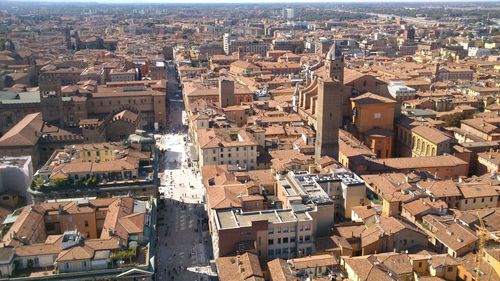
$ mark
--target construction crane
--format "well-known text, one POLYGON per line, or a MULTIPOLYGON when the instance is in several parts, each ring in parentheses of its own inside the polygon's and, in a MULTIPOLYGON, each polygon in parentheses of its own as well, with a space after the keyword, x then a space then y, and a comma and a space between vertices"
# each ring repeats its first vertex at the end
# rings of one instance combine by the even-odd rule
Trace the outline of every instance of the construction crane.
POLYGON ((487 229, 484 224, 478 210, 477 215, 479 221, 478 232, 479 240, 479 244, 478 251, 476 257, 475 279, 475 281, 479 281, 480 273, 480 267, 482 258, 482 254, 485 249, 488 238, 489 239, 496 240, 494 241, 499 242, 497 238, 489 231, 487 229))

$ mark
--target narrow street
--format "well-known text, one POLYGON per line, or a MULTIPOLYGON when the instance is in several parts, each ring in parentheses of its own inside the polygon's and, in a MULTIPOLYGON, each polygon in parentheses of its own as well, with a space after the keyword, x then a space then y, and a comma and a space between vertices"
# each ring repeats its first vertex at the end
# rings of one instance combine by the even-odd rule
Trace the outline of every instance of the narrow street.
POLYGON ((205 191, 198 168, 189 163, 188 138, 186 131, 182 123, 182 113, 184 107, 176 77, 174 65, 167 64, 168 90, 169 94, 168 121, 169 127, 166 133, 156 136, 159 148, 164 151, 162 167, 163 173, 159 189, 161 198, 158 225, 158 267, 156 280, 174 280, 185 281, 218 280, 209 265, 212 253, 211 240, 208 232, 207 217, 203 202, 205 191))

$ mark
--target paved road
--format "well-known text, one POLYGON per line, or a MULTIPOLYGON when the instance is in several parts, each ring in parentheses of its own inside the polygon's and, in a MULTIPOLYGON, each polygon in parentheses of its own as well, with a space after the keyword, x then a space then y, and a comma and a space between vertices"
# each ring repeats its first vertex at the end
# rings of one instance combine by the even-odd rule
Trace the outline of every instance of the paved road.
POLYGON ((204 209, 203 200, 205 189, 202 183, 199 171, 189 163, 189 156, 187 150, 187 135, 182 125, 182 111, 184 107, 182 100, 177 94, 180 90, 175 78, 175 71, 174 67, 169 67, 167 73, 169 92, 169 114, 168 118, 169 130, 164 134, 155 136, 159 139, 158 146, 165 151, 162 164, 163 174, 159 190, 164 200, 160 203, 159 222, 158 268, 156 280, 177 280, 181 281, 212 280, 217 279, 209 266, 212 253, 211 240, 208 232, 207 215, 204 209))

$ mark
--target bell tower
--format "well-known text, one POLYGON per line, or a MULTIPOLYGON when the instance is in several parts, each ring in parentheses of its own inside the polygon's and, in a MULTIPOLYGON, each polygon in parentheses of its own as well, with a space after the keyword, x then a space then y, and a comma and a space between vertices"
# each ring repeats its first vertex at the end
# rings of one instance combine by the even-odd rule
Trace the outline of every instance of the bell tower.
POLYGON ((325 64, 326 70, 326 77, 319 80, 318 87, 318 98, 317 103, 316 126, 315 159, 317 161, 324 156, 331 156, 338 161, 339 147, 338 141, 339 135, 339 130, 342 126, 343 110, 343 97, 344 59, 341 53, 336 47, 334 42, 332 47, 327 55, 325 64))
POLYGON ((344 76, 344 58, 340 51, 337 47, 336 45, 336 41, 334 41, 329 52, 327 54, 325 63, 326 73, 327 78, 328 78, 341 81, 343 84, 344 76))

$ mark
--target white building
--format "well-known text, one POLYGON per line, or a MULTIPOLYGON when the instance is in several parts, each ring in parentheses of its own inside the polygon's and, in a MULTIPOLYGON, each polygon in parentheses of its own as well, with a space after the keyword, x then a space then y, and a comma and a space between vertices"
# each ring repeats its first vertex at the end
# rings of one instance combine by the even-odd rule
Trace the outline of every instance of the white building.
POLYGON ((407 100, 414 99, 416 94, 416 90, 405 85, 406 84, 402 81, 390 81, 388 86, 388 90, 391 96, 397 100, 395 101, 402 101, 407 100))
POLYGON ((291 19, 295 18, 295 9, 293 8, 285 8, 282 10, 282 14, 283 18, 287 19, 291 19))
POLYGON ((488 56, 491 54, 491 50, 486 48, 470 47, 468 49, 468 56, 471 57, 483 57, 488 56))
POLYGON ((8 192, 22 196, 27 200, 27 204, 31 202, 31 197, 28 192, 28 189, 33 177, 33 169, 31 156, 22 156, 18 157, 4 157, 0 158, 0 193, 4 193, 8 192))

